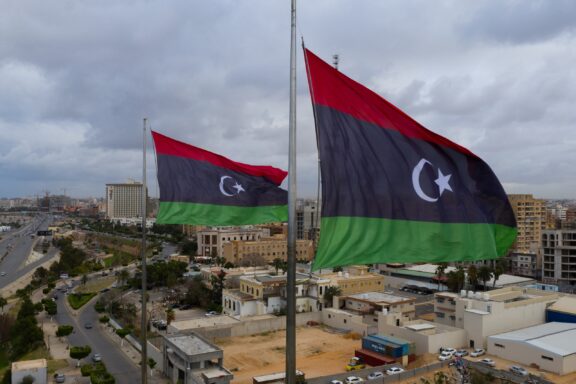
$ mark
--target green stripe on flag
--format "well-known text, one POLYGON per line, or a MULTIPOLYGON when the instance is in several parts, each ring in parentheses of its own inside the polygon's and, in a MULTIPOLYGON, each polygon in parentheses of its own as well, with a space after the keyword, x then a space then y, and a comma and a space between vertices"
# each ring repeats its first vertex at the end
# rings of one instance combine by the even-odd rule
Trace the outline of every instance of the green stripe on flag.
POLYGON ((243 207, 222 205, 204 204, 180 202, 160 202, 159 210, 156 222, 159 224, 186 224, 216 226, 226 226, 247 225, 277 222, 286 222, 288 218, 287 205, 273 206, 265 206, 243 207))
POLYGON ((313 270, 330 267, 357 264, 429 262, 433 263, 455 261, 471 261, 497 258, 505 254, 516 238, 517 229, 497 224, 457 223, 444 223, 357 217, 328 217, 321 219, 321 229, 319 245, 313 265, 313 270))

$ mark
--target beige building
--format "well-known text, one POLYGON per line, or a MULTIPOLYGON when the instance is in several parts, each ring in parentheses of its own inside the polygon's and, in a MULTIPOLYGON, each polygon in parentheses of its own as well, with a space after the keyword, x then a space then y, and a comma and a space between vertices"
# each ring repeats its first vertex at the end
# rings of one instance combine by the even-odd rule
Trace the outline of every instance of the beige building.
POLYGON ((487 292, 474 292, 464 291, 459 295, 444 293, 435 294, 434 308, 437 323, 462 328, 467 331, 468 343, 469 348, 480 348, 485 346, 487 336, 545 323, 546 308, 560 297, 557 293, 521 287, 507 287, 487 292))
POLYGON ((508 197, 516 217, 518 231, 518 235, 515 243, 513 249, 518 252, 527 252, 536 253, 539 247, 542 230, 546 229, 546 207, 545 200, 535 198, 530 194, 510 194, 508 197))
POLYGON ((106 216, 108 219, 129 218, 133 218, 142 217, 142 206, 143 190, 142 183, 138 182, 133 181, 126 183, 110 184, 106 184, 106 216))
MULTIPOLYGON (((278 258, 282 260, 287 260, 287 241, 285 235, 276 235, 272 237, 262 238, 256 241, 244 240, 234 240, 223 244, 223 257, 228 261, 238 266, 246 264, 249 265, 251 257, 255 257, 258 261, 269 263, 278 258)), ((312 240, 296 240, 296 259, 308 261, 312 259, 314 254, 312 240)))
POLYGON ((561 375, 565 375, 576 371, 576 324, 569 323, 551 322, 488 337, 488 353, 509 360, 561 375))
POLYGON ((196 232, 198 248, 197 252, 199 256, 212 256, 223 257, 223 244, 234 241, 258 241, 263 238, 269 237, 270 235, 269 229, 265 228, 251 227, 246 228, 234 227, 208 227, 196 232))
POLYGON ((379 292, 369 292, 346 296, 342 296, 338 298, 339 305, 336 307, 365 315, 377 315, 378 312, 390 313, 389 312, 399 313, 404 317, 411 319, 415 319, 415 305, 416 299, 379 292))
POLYGON ((341 296, 348 296, 361 293, 383 291, 385 276, 377 273, 371 273, 368 271, 368 267, 361 265, 348 266, 345 272, 341 272, 329 274, 323 274, 322 277, 331 281, 331 285, 337 285, 341 290, 341 296))

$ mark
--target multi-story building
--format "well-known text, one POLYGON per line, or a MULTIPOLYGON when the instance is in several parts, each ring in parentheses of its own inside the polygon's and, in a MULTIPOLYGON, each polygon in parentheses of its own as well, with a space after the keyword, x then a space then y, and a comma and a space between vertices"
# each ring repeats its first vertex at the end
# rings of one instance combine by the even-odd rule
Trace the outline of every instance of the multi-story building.
POLYGON ((545 323, 546 308, 559 298, 559 294, 555 293, 521 287, 508 287, 487 292, 480 292, 462 291, 461 295, 443 292, 435 294, 434 309, 436 316, 436 322, 453 327, 464 328, 467 332, 469 348, 480 348, 486 345, 486 337, 496 334, 545 323))
POLYGON ((297 239, 301 239, 318 240, 318 237, 320 225, 320 204, 315 200, 298 200, 296 208, 296 235, 297 239))
MULTIPOLYGON (((246 265, 250 265, 251 257, 256 257, 262 262, 269 263, 278 258, 282 260, 287 260, 287 241, 285 235, 276 235, 272 237, 262 238, 256 241, 244 240, 233 240, 223 244, 223 257, 228 261, 238 266, 246 265)), ((296 240, 296 259, 301 260, 310 261, 314 255, 312 240, 296 240)))
POLYGON ((135 218, 142 217, 142 208, 143 190, 142 183, 133 181, 130 181, 126 183, 106 184, 106 216, 108 219, 131 218, 135 218))
POLYGON ((563 229, 561 230, 544 230, 542 236, 542 252, 543 256, 542 275, 543 282, 561 285, 572 285, 576 284, 576 229, 563 229))
POLYGON ((537 279, 541 278, 541 270, 537 266, 537 254, 533 253, 526 253, 512 252, 508 258, 510 262, 509 266, 510 268, 510 272, 515 275, 526 276, 533 277, 537 279))
POLYGON ((530 194, 510 194, 508 197, 516 217, 518 231, 518 235, 515 243, 513 247, 514 251, 522 253, 536 253, 539 247, 540 239, 542 231, 546 228, 546 207, 544 199, 536 199, 530 194))
POLYGON ((231 227, 208 227, 196 232, 198 248, 197 252, 199 256, 223 257, 223 247, 225 243, 233 241, 258 241, 263 238, 269 237, 269 229, 265 228, 251 227, 247 228, 231 227))

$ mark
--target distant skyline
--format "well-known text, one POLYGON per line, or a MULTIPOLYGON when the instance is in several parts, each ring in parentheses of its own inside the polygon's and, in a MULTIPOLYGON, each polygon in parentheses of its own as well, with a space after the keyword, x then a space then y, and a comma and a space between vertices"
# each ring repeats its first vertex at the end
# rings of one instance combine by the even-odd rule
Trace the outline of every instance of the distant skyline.
MULTIPOLYGON (((73 197, 104 197, 105 184, 141 179, 142 118, 147 117, 153 130, 245 163, 269 165, 287 169, 288 131, 290 1, 255 0, 250 2, 212 1, 156 1, 40 2, 28 0, 6 0, 0 15, 0 197, 19 197, 65 193, 73 197)), ((576 180, 573 169, 576 162, 576 109, 573 105, 576 98, 576 1, 505 0, 432 2, 423 0, 321 0, 298 3, 298 37, 303 36, 308 48, 330 63, 334 53, 340 56, 339 70, 385 97, 429 129, 471 150, 491 166, 508 193, 525 193, 548 199, 576 198, 576 180)), ((316 197, 317 157, 312 113, 301 49, 298 53, 298 197, 316 197)), ((153 149, 148 136, 148 183, 151 196, 158 196, 153 149)))

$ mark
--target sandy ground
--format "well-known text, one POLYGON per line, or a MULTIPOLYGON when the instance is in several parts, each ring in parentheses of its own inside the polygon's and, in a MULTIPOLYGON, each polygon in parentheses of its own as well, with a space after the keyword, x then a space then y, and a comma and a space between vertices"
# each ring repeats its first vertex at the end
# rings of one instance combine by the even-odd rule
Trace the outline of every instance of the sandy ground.
MULTIPOLYGON (((232 338, 224 340, 217 340, 216 344, 224 349, 224 366, 234 373, 234 383, 251 383, 254 376, 285 371, 285 331, 277 331, 259 335, 232 338)), ((353 355, 355 349, 360 348, 360 337, 353 338, 348 335, 327 332, 320 327, 302 327, 297 329, 296 343, 297 359, 297 368, 305 373, 307 377, 314 377, 344 372, 346 364, 353 355)))

